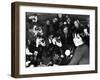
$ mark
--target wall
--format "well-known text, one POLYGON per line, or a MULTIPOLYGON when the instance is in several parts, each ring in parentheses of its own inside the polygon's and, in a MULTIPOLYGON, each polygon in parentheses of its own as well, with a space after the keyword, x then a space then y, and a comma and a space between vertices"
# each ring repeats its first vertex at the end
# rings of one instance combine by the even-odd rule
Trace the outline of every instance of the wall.
MULTIPOLYGON (((14 0, 1 0, 0 5, 0 55, 1 53, 0 58, 0 80, 17 80, 17 79, 10 77, 10 73, 11 61, 10 62, 11 56, 11 2, 16 1, 14 0)), ((56 76, 49 77, 45 77, 31 78, 27 78, 25 79, 26 78, 18 79, 19 80, 48 80, 46 79, 51 80, 55 80, 53 79, 58 80, 100 80, 100 68, 99 69, 99 70, 97 74, 88 74, 72 75, 56 76)), ((98 6, 98 9, 100 9, 100 0, 15 0, 18 1, 27 1, 32 2, 47 3, 63 4, 68 4, 81 5, 96 6, 98 6)), ((100 56, 99 51, 100 53, 100 49, 98 52, 98 67, 100 67, 100 58, 99 58, 100 56)), ((100 37, 98 37, 98 45, 100 41, 100 37)), ((98 33, 99 31, 100 22, 98 25, 98 33)), ((98 22, 100 19, 100 15, 98 15, 98 22)), ((100 11, 98 11, 98 14, 100 14, 100 11)), ((100 46, 99 44, 98 47, 100 46)))

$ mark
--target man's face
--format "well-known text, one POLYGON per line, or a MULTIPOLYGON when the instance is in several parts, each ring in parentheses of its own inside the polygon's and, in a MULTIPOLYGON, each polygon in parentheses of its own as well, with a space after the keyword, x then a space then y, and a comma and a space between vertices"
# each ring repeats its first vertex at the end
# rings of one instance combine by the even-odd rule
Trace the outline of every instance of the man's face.
POLYGON ((59 20, 56 18, 55 18, 53 19, 53 23, 55 23, 59 20))
POLYGON ((37 36, 36 43, 36 47, 40 46, 38 45, 45 46, 46 46, 46 42, 45 41, 43 38, 38 38, 37 36))
POLYGON ((37 56, 38 54, 38 52, 36 51, 34 51, 34 55, 37 56))
POLYGON ((42 46, 46 46, 46 43, 44 39, 42 38, 40 42, 40 43, 42 46))
POLYGON ((66 35, 68 32, 68 27, 65 27, 63 30, 63 31, 66 35))
POLYGON ((48 19, 46 22, 47 25, 50 25, 50 21, 48 19))
POLYGON ((58 14, 58 17, 61 18, 62 16, 62 14, 58 14))
POLYGON ((34 16, 31 16, 28 18, 32 20, 32 22, 37 22, 38 19, 37 16, 33 15, 34 16))
POLYGON ((33 33, 36 35, 34 36, 39 35, 43 35, 43 32, 41 27, 37 27, 35 24, 33 28, 33 33))
POLYGON ((37 22, 38 19, 37 16, 33 16, 32 22, 37 22))

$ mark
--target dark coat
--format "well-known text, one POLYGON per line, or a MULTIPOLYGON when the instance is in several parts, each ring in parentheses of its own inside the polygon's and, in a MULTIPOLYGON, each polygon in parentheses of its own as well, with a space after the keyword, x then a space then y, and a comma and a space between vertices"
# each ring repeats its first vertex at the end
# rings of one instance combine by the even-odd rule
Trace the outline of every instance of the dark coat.
POLYGON ((72 59, 69 64, 70 65, 74 65, 85 64, 89 64, 89 50, 88 46, 84 44, 85 45, 78 46, 76 49, 72 59))

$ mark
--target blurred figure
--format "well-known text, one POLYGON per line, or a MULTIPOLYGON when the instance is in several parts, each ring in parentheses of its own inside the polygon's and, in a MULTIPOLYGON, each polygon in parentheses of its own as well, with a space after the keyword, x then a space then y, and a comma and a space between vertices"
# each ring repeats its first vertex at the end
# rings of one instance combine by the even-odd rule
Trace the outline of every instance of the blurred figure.
POLYGON ((36 42, 36 47, 39 47, 39 45, 44 46, 42 47, 46 46, 46 44, 45 40, 41 37, 37 37, 36 42))
POLYGON ((62 48, 65 52, 66 49, 70 49, 71 50, 73 46, 73 40, 72 33, 69 32, 69 29, 66 24, 63 29, 63 33, 61 37, 61 41, 63 46, 62 47, 62 48))
POLYGON ((42 36, 43 35, 43 31, 41 27, 43 26, 40 25, 33 25, 33 27, 29 28, 26 33, 26 44, 29 46, 33 40, 35 43, 36 38, 38 35, 42 36))
POLYGON ((34 32, 34 36, 39 36, 37 35, 41 36, 43 35, 43 33, 42 26, 40 25, 34 25, 33 29, 32 30, 33 34, 34 32))
POLYGON ((80 32, 76 33, 78 32, 74 33, 73 37, 73 41, 76 47, 74 54, 71 61, 70 61, 69 65, 74 65, 85 64, 89 64, 89 49, 87 45, 85 43, 85 39, 86 35, 85 37, 84 32, 82 32, 78 33, 80 32))
POLYGON ((89 30, 88 26, 81 24, 79 20, 75 20, 74 23, 73 33, 74 32, 83 32, 86 37, 85 41, 86 45, 90 46, 89 45, 89 30))
POLYGON ((83 24, 82 25, 78 19, 74 21, 74 25, 72 31, 74 32, 79 31, 83 31, 85 27, 83 24))
POLYGON ((26 67, 30 67, 32 64, 34 68, 35 67, 36 67, 40 65, 40 60, 38 56, 38 51, 34 51, 33 55, 27 55, 25 56, 29 57, 29 61, 30 61, 26 66, 26 67))
POLYGON ((31 24, 32 22, 34 26, 38 21, 38 16, 35 14, 34 14, 28 17, 30 21, 31 20, 32 21, 31 24))
POLYGON ((56 18, 53 18, 52 23, 53 21, 52 25, 54 30, 54 34, 58 31, 59 27, 59 25, 58 18, 54 17, 56 18))
POLYGON ((62 30, 64 23, 64 18, 63 14, 59 14, 57 15, 58 21, 59 26, 58 27, 60 28, 57 28, 62 30))
POLYGON ((43 30, 45 36, 48 37, 52 34, 53 34, 54 29, 53 28, 52 24, 51 24, 50 20, 46 20, 46 24, 44 25, 43 30))
POLYGON ((78 29, 80 25, 79 20, 75 20, 74 23, 75 28, 78 29))

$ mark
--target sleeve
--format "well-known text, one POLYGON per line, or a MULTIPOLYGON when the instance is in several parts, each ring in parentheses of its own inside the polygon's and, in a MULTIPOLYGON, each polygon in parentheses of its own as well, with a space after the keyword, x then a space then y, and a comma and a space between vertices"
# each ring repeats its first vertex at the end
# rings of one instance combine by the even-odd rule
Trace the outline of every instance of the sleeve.
POLYGON ((77 65, 83 56, 84 55, 85 55, 88 50, 88 48, 86 47, 81 48, 83 49, 77 49, 79 48, 76 49, 72 59, 69 64, 70 65, 77 65))

